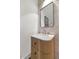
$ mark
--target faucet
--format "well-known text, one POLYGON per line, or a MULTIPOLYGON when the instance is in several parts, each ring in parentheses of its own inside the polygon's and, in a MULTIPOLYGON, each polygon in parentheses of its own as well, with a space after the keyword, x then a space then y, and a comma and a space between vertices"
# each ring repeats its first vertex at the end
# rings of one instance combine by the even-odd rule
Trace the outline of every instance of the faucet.
POLYGON ((45 29, 43 29, 43 34, 47 34, 45 29))
POLYGON ((46 31, 46 30, 47 29, 43 28, 43 32, 41 33, 46 34, 50 34, 50 31, 46 31))
POLYGON ((43 34, 51 34, 45 30, 47 29, 43 29, 43 34))

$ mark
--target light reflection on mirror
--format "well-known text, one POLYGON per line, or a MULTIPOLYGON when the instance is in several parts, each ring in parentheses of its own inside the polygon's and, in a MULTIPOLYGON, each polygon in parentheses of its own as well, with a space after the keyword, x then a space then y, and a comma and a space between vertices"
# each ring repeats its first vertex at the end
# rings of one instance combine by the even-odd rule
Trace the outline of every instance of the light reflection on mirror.
POLYGON ((53 0, 45 0, 42 5, 42 8, 49 4, 51 2, 53 2, 53 0))

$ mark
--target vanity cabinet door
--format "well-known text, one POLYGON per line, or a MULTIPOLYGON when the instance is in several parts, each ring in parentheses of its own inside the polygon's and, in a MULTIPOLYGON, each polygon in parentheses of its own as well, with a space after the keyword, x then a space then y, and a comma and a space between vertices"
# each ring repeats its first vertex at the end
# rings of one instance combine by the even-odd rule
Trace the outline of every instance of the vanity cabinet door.
POLYGON ((40 41, 40 59, 55 59, 54 56, 55 56, 54 53, 55 52, 54 49, 55 49, 54 46, 54 40, 50 41, 40 41))
POLYGON ((40 55, 39 51, 38 51, 34 48, 32 46, 31 58, 32 59, 40 59, 40 56, 39 53, 40 55))
POLYGON ((40 40, 33 38, 32 37, 31 46, 31 59, 40 59, 40 40))
POLYGON ((32 38, 32 42, 31 40, 32 45, 31 46, 37 49, 39 49, 39 44, 40 44, 38 39, 32 38))

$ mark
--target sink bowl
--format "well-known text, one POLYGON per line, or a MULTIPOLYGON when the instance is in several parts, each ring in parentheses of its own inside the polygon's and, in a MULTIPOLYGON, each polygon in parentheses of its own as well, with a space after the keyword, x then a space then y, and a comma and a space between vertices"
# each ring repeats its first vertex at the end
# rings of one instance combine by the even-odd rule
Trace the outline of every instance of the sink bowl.
POLYGON ((55 35, 45 34, 35 34, 31 36, 40 40, 49 41, 53 39, 55 35))

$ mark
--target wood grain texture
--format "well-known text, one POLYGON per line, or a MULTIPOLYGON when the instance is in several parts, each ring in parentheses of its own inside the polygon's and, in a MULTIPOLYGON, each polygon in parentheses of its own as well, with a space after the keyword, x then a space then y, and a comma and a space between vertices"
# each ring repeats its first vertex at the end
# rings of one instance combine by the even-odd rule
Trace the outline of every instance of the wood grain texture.
POLYGON ((54 56, 55 58, 55 54, 54 51, 55 53, 55 49, 54 46, 55 48, 54 41, 54 40, 50 41, 46 41, 48 42, 44 41, 41 41, 40 44, 40 59, 55 59, 54 56))
POLYGON ((40 41, 35 38, 30 38, 32 39, 31 44, 32 42, 31 47, 31 59, 40 59, 40 41))
POLYGON ((35 38, 32 38, 32 42, 31 46, 32 44, 31 51, 31 59, 55 59, 55 40, 53 39, 50 41, 45 41, 39 40, 35 38))

